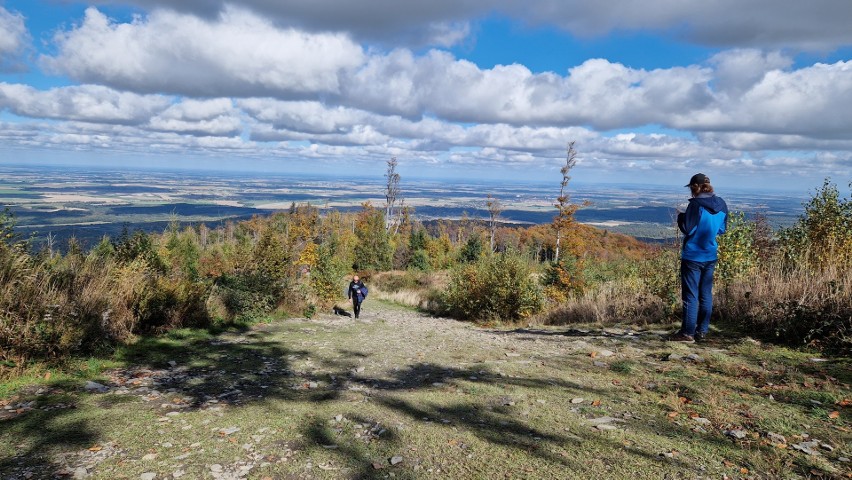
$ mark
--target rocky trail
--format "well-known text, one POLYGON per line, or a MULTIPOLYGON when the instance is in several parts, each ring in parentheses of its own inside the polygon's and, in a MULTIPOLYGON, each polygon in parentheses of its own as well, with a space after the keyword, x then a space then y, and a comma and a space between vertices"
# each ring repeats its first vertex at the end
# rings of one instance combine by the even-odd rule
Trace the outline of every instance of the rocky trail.
POLYGON ((120 355, 121 365, 94 378, 38 382, 0 400, 0 478, 257 479, 326 478, 580 478, 603 475, 618 478, 852 478, 850 422, 850 362, 724 336, 706 344, 686 345, 663 342, 664 329, 635 327, 487 328, 426 315, 389 304, 367 301, 361 320, 324 314, 314 319, 283 319, 257 325, 247 331, 218 334, 185 330, 143 340, 120 355))

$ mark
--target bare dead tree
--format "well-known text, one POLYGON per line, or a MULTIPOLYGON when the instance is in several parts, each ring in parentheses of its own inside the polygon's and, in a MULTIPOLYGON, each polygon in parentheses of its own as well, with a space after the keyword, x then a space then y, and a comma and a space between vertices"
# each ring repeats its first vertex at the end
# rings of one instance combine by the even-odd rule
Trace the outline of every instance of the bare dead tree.
POLYGON ((495 236, 497 221, 503 209, 503 207, 499 200, 489 194, 487 196, 486 204, 489 214, 490 244, 491 253, 495 251, 495 236))
POLYGON ((576 157, 577 153, 574 147, 575 141, 570 141, 567 148, 566 162, 560 170, 562 177, 559 198, 558 196, 556 206, 558 213, 554 220, 554 227, 556 234, 555 256, 554 261, 558 263, 560 252, 560 244, 563 231, 573 220, 573 216, 578 206, 570 203, 570 195, 567 193, 566 188, 571 178, 569 174, 571 170, 576 164, 576 157))
POLYGON ((392 229, 398 230, 399 226, 399 215, 403 201, 400 188, 400 175, 395 171, 398 164, 396 156, 387 161, 386 180, 386 210, 385 214, 386 230, 389 234, 392 229))

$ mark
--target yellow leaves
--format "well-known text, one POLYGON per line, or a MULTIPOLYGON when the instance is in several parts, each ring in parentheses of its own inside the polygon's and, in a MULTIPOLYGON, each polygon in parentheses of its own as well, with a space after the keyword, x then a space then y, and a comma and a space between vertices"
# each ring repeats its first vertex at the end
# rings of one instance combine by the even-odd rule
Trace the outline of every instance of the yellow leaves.
POLYGON ((297 264, 300 265, 304 265, 312 268, 316 266, 319 260, 319 257, 317 251, 317 245, 311 242, 307 244, 300 254, 297 264))
POLYGON ((44 376, 44 380, 46 381, 50 380, 51 376, 51 372, 49 370, 44 376))
POLYGON ((593 401, 591 405, 597 407, 601 405, 601 400, 599 399, 597 399, 593 401))
POLYGON ((668 418, 674 418, 678 416, 679 414, 679 412, 675 411, 669 411, 667 415, 668 418))
POLYGON ((831 419, 835 419, 839 418, 840 414, 839 411, 833 411, 829 413, 828 416, 831 419))
POLYGON ((98 452, 102 450, 104 448, 101 446, 96 444, 89 448, 88 449, 89 451, 94 452, 98 452))

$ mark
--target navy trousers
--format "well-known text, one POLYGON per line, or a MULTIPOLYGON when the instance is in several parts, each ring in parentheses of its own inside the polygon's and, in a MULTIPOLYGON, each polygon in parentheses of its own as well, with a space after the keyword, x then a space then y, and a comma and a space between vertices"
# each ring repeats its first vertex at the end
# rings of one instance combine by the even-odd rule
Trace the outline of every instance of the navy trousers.
POLYGON ((712 294, 714 273, 717 261, 698 262, 687 260, 681 260, 681 266, 680 271, 682 288, 683 316, 680 333, 691 336, 697 333, 706 334, 709 328, 710 318, 712 313, 713 299, 712 294))

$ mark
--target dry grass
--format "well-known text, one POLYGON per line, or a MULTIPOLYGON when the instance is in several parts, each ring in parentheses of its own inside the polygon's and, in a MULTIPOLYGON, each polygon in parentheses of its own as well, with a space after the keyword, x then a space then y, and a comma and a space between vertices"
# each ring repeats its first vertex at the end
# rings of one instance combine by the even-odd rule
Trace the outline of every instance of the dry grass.
POLYGON ((670 319, 670 311, 663 300, 650 293, 640 281, 633 279, 607 282, 588 290, 578 297, 571 298, 535 318, 536 323, 548 325, 561 325, 575 323, 595 323, 601 325, 609 325, 619 323, 628 323, 640 325, 665 322, 670 319))
POLYGON ((820 270, 802 265, 787 271, 776 263, 734 281, 717 287, 717 311, 724 321, 743 325, 756 333, 775 336, 779 340, 797 343, 807 343, 849 350, 852 345, 852 269, 834 266, 820 270))

